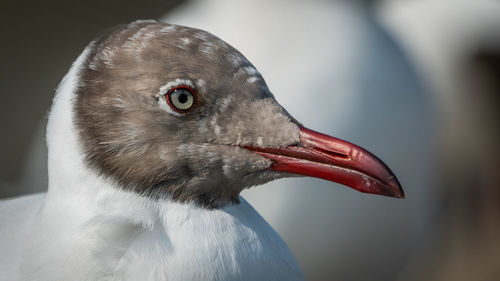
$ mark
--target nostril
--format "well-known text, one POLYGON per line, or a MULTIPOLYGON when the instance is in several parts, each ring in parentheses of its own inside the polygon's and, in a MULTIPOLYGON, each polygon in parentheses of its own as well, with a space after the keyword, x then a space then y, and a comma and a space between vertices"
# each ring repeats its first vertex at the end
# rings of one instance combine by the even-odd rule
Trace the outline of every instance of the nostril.
POLYGON ((350 156, 339 152, 328 150, 318 147, 313 148, 318 151, 328 155, 331 156, 338 158, 347 159, 345 160, 350 160, 351 158, 350 156))

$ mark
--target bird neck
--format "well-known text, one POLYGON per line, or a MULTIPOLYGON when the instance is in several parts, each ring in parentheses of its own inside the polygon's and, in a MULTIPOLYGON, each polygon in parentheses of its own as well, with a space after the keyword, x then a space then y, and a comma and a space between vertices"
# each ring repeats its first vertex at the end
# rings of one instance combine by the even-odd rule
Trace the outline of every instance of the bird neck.
POLYGON ((71 192, 73 186, 86 180, 85 171, 89 170, 85 167, 83 154, 78 139, 78 132, 75 127, 74 120, 74 111, 75 91, 78 86, 79 76, 79 72, 91 49, 90 44, 80 55, 74 63, 59 85, 56 92, 50 112, 47 126, 46 137, 48 152, 48 180, 49 194, 71 192))
MULTIPOLYGON (((86 280, 102 280, 104 276, 117 276, 117 280, 123 280, 135 272, 155 272, 159 276, 171 276, 176 280, 201 280, 218 272, 223 280, 241 279, 247 275, 258 272, 263 275, 255 280, 272 279, 292 280, 302 275, 296 261, 284 242, 255 210, 246 202, 216 210, 208 210, 192 204, 185 204, 166 199, 155 200, 118 187, 116 182, 102 175, 86 165, 74 116, 75 90, 78 86, 79 72, 91 48, 87 47, 75 62, 59 86, 50 112, 47 132, 49 188, 45 203, 35 219, 31 233, 37 233, 26 245, 25 260, 22 266, 27 275, 25 280, 84 280, 78 274, 87 274, 86 280), (56 270, 46 264, 66 264, 56 270), (185 270, 185 264, 198 265, 192 270, 185 270)), ((151 280, 165 280, 158 277, 151 280)))

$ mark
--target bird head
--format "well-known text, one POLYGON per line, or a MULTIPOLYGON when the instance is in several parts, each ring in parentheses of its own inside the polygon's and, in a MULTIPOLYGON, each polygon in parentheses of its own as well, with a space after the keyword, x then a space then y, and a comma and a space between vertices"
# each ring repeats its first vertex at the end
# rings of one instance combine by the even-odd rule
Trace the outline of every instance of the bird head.
POLYGON ((238 202, 239 194, 243 189, 279 178, 296 175, 316 177, 340 183, 361 191, 403 198, 403 192, 395 176, 378 158, 358 146, 305 128, 276 101, 259 72, 241 53, 223 41, 207 32, 191 28, 149 21, 139 21, 115 28, 91 43, 88 54, 81 65, 74 100, 74 122, 87 166, 116 182, 121 188, 155 198, 168 198, 181 202, 194 202, 206 208, 218 208, 228 204, 238 202))

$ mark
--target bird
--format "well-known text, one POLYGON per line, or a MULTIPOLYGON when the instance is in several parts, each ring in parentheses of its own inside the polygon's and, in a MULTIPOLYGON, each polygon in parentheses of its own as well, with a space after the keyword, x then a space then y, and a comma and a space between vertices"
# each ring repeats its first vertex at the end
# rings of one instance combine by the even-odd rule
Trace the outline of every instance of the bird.
POLYGON ((259 71, 237 50, 217 37, 203 30, 149 20, 139 20, 117 26, 105 32, 87 46, 72 65, 58 87, 49 114, 46 135, 48 151, 48 192, 2 201, 0 205, 0 271, 6 280, 304 280, 303 272, 285 242, 240 194, 242 190, 284 177, 308 176, 336 182, 362 192, 404 199, 404 192, 397 178, 385 164, 373 154, 354 144, 306 128, 277 102, 259 71))

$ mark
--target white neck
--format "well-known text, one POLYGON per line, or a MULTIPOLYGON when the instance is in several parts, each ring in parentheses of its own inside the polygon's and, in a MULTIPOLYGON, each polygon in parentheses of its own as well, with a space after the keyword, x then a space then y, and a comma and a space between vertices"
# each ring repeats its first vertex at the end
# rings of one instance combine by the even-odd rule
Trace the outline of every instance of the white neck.
POLYGON ((166 200, 152 200, 117 188, 112 181, 99 175, 85 164, 77 131, 74 125, 73 106, 79 70, 91 47, 87 47, 75 62, 59 86, 52 106, 47 129, 47 142, 49 154, 49 193, 32 232, 36 234, 26 245, 25 261, 21 268, 24 280, 236 280, 271 280, 275 279, 302 280, 302 274, 293 256, 283 241, 267 223, 245 200, 241 199, 241 204, 217 210, 208 210, 189 204, 182 204, 166 200))

